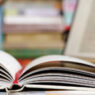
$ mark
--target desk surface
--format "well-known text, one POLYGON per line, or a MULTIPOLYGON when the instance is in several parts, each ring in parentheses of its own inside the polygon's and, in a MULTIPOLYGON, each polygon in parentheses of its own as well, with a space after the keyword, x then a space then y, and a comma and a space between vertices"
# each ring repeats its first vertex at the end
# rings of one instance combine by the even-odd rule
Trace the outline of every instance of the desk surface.
POLYGON ((95 92, 85 91, 31 91, 27 92, 20 92, 12 93, 0 92, 0 95, 95 95, 95 92))

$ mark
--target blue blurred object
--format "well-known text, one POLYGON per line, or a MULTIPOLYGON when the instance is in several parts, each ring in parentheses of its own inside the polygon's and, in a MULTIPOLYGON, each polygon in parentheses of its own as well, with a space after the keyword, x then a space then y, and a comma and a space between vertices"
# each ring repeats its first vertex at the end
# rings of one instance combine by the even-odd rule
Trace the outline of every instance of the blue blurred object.
POLYGON ((0 5, 0 49, 3 49, 3 19, 4 15, 3 17, 4 12, 3 5, 0 5))
POLYGON ((76 11, 78 0, 63 0, 63 10, 64 14, 65 26, 66 26, 70 27, 72 23, 75 11, 76 11))

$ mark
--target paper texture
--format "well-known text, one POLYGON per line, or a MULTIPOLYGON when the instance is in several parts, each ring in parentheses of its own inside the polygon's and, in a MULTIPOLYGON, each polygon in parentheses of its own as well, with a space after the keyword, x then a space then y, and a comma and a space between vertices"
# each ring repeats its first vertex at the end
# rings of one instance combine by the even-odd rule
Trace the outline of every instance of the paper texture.
POLYGON ((91 9, 88 20, 86 26, 85 32, 83 36, 80 48, 80 52, 86 53, 84 52, 89 53, 93 53, 94 52, 95 54, 95 47, 94 49, 95 45, 95 19, 94 21, 95 17, 95 0, 93 0, 92 8, 91 9))

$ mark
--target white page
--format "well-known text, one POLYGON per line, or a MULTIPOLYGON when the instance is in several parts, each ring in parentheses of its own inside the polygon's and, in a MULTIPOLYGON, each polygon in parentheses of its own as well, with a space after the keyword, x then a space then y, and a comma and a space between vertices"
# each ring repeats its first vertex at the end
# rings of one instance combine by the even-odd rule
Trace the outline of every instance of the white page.
POLYGON ((79 90, 81 91, 48 91, 47 90, 46 95, 95 95, 95 91, 85 91, 79 90))
POLYGON ((5 70, 0 69, 0 72, 2 72, 6 75, 3 76, 7 75, 8 78, 12 80, 14 79, 9 75, 9 74, 4 71, 5 70))
POLYGON ((40 89, 38 88, 42 89, 41 88, 46 89, 50 89, 54 90, 52 89, 63 90, 61 89, 66 90, 70 90, 68 91, 73 90, 77 90, 90 91, 95 91, 95 88, 91 88, 81 87, 77 87, 65 86, 57 86, 45 85, 38 85, 30 84, 32 85, 27 84, 26 86, 25 84, 25 87, 30 88, 36 88, 40 89))
POLYGON ((13 57, 9 54, 2 51, 0 51, 0 65, 4 68, 11 74, 14 79, 15 77, 16 72, 22 68, 18 61, 13 57))
POLYGON ((11 86, 12 84, 13 83, 2 79, 0 79, 0 89, 3 89, 8 87, 9 89, 11 86))
MULTIPOLYGON (((49 55, 51 56, 47 56, 41 57, 31 62, 30 63, 24 70, 23 73, 33 67, 43 63, 55 61, 60 61, 67 62, 65 61, 70 62, 77 62, 75 63, 80 64, 87 65, 95 67, 95 64, 85 61, 80 59, 67 56, 59 55, 49 55)), ((63 62, 63 64, 64 64, 64 63, 63 62)))

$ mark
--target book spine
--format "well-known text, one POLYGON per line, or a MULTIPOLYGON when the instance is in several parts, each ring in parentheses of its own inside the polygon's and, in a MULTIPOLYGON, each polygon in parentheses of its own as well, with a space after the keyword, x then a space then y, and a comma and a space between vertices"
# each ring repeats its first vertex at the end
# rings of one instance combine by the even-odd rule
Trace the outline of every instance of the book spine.
POLYGON ((34 58, 46 55, 57 54, 61 54, 62 53, 62 49, 13 49, 9 50, 4 50, 7 52, 14 56, 14 57, 19 58, 34 58))
POLYGON ((3 49, 3 5, 0 5, 0 49, 3 49))
POLYGON ((19 25, 13 24, 15 25, 10 24, 12 25, 5 24, 4 27, 4 33, 18 33, 20 31, 21 33, 25 33, 29 32, 27 33, 32 33, 33 31, 37 31, 38 33, 39 29, 41 31, 45 31, 43 32, 48 31, 49 32, 50 31, 54 31, 52 32, 57 31, 61 31, 62 29, 62 25, 61 24, 49 25, 25 25, 21 24, 23 25, 19 25), (26 31, 27 31, 28 32, 26 32, 26 31))
POLYGON ((63 6, 64 18, 66 30, 65 28, 66 31, 67 27, 70 27, 72 23, 75 11, 77 7, 78 0, 63 0, 63 6))

